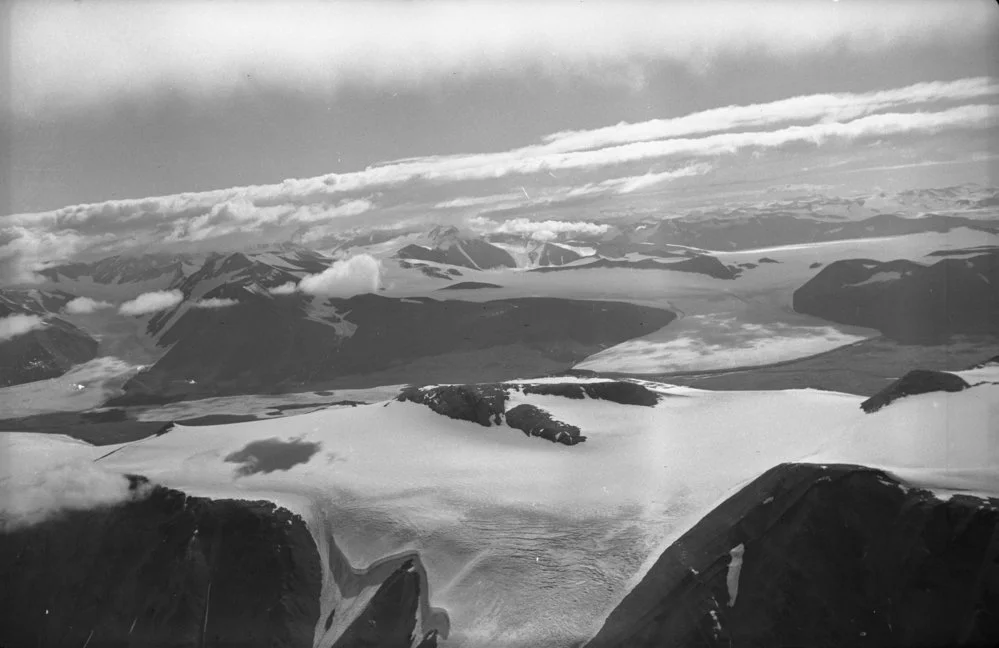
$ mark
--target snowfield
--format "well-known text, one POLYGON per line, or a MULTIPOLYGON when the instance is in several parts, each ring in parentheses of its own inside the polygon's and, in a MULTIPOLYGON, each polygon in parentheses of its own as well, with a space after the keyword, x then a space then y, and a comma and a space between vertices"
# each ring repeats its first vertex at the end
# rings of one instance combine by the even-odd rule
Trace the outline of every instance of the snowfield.
MULTIPOLYGON (((915 485, 999 495, 999 385, 986 384, 958 393, 936 393, 905 398, 874 414, 863 414, 858 396, 812 390, 756 392, 712 392, 642 382, 666 395, 656 407, 625 406, 604 401, 513 393, 508 407, 528 402, 581 429, 588 441, 571 447, 531 438, 505 425, 485 427, 440 416, 423 405, 391 401, 353 408, 328 409, 284 419, 202 427, 177 426, 166 434, 123 445, 97 448, 66 437, 16 433, 0 435, 4 456, 16 458, 1 465, 3 515, 25 514, 26 506, 81 506, 80 500, 61 501, 59 491, 40 498, 50 475, 76 471, 137 474, 195 495, 219 498, 269 499, 303 515, 321 548, 329 531, 354 567, 364 567, 401 551, 418 550, 430 581, 430 603, 447 611, 452 632, 443 646, 521 645, 566 646, 593 636, 607 615, 667 546, 727 496, 774 465, 785 461, 850 462, 886 468, 915 485), (285 448, 305 453, 288 464, 285 448), (30 484, 34 499, 27 504, 19 499, 30 484)), ((359 607, 341 599, 334 582, 325 583, 322 614, 359 607)), ((344 626, 339 622, 329 630, 316 626, 316 646, 330 646, 344 626)), ((53 490, 65 486, 62 479, 52 481, 53 490)))

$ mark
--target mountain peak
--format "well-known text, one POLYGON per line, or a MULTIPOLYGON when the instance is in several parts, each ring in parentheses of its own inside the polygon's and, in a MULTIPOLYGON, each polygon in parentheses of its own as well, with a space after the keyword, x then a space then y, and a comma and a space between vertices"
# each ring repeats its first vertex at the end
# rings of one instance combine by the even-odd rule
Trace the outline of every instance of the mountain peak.
POLYGON ((454 226, 437 225, 428 232, 428 237, 435 246, 440 246, 458 241, 463 238, 459 229, 454 226))

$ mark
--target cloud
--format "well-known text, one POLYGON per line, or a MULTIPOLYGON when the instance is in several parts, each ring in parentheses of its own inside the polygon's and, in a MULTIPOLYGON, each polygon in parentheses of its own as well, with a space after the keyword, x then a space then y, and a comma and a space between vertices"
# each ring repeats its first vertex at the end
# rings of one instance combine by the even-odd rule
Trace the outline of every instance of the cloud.
POLYGON ((844 122, 885 110, 891 110, 935 102, 979 100, 999 95, 999 84, 987 76, 946 82, 926 82, 895 89, 864 93, 842 93, 805 95, 761 104, 724 106, 670 119, 659 119, 636 123, 624 123, 590 130, 558 132, 545 137, 543 142, 553 151, 578 151, 636 142, 713 133, 742 128, 762 128, 776 125, 810 121, 831 122, 844 122))
POLYGON ((123 303, 119 308, 119 313, 132 316, 144 315, 172 308, 184 300, 183 294, 178 290, 148 292, 141 294, 134 299, 123 303))
POLYGON ((40 283, 45 279, 37 273, 48 266, 51 260, 69 258, 89 245, 95 245, 108 238, 99 234, 83 235, 76 231, 58 228, 40 227, 33 224, 14 225, 0 229, 0 283, 5 284, 40 283))
POLYGON ((287 295, 295 293, 298 289, 298 285, 293 282, 288 282, 286 283, 268 290, 269 293, 275 295, 287 295))
POLYGON ((881 0, 877 2, 796 2, 792 10, 786 2, 717 1, 708 12, 700 2, 672 2, 503 3, 316 3, 200 3, 113 4, 17 2, 10 13, 11 97, 14 111, 32 115, 97 107, 124 97, 146 99, 167 88, 195 101, 225 96, 251 86, 327 96, 346 86, 404 89, 455 78, 539 75, 567 83, 577 80, 641 88, 649 65, 668 62, 700 75, 720 58, 752 54, 788 58, 839 49, 852 52, 874 53, 907 45, 961 43, 994 35, 997 16, 987 2, 964 3, 958 11, 946 3, 881 0))
POLYGON ((107 255, 122 251, 124 245, 156 251, 236 250, 258 242, 293 239, 305 243, 321 241, 350 224, 350 218, 404 217, 427 208, 411 201, 422 192, 460 191, 469 188, 496 192, 485 196, 463 195, 435 203, 439 209, 464 208, 489 213, 557 205, 604 195, 626 194, 646 190, 666 182, 715 172, 737 156, 818 148, 866 140, 897 142, 899 138, 927 137, 954 130, 979 130, 999 127, 999 109, 990 103, 959 105, 931 111, 919 110, 865 113, 870 110, 981 95, 993 91, 995 84, 979 78, 956 82, 932 83, 861 95, 813 95, 765 105, 777 111, 772 117, 760 117, 761 106, 733 106, 642 125, 623 125, 583 132, 557 133, 535 144, 505 151, 408 158, 353 171, 252 186, 71 206, 48 212, 9 216, 9 226, 0 233, 0 278, 12 283, 41 280, 38 274, 50 261, 87 253, 107 255), (510 190, 529 178, 542 188, 531 192, 510 190), (636 170, 683 164, 687 166, 635 175, 636 170), (712 130, 747 124, 763 130, 712 130), (554 174, 564 186, 544 188, 554 174), (652 139, 645 138, 689 131, 690 135, 652 139), (823 102, 838 97, 831 108, 823 102), (796 123, 806 117, 815 123, 796 123))
POLYGON ((89 314, 102 309, 110 308, 114 305, 108 302, 96 300, 86 297, 77 297, 66 304, 64 308, 67 313, 72 314, 89 314))
POLYGON ((511 219, 500 222, 481 217, 476 217, 469 220, 469 224, 477 229, 493 233, 516 234, 528 236, 537 240, 551 240, 561 235, 565 235, 569 237, 581 235, 596 236, 606 233, 612 228, 608 225, 582 221, 578 222, 553 220, 539 221, 533 221, 526 218, 519 218, 511 219))
POLYGON ((42 317, 36 315, 15 314, 0 318, 0 341, 6 341, 18 336, 23 335, 32 331, 41 329, 47 326, 42 317))
POLYGON ((476 210, 479 215, 494 217, 510 217, 519 213, 589 201, 602 196, 622 195, 649 189, 672 181, 706 174, 713 169, 713 165, 706 163, 699 163, 667 171, 655 172, 650 171, 645 174, 612 178, 597 182, 589 182, 574 186, 562 186, 546 189, 531 196, 526 193, 483 196, 480 201, 474 202, 470 199, 464 199, 462 203, 470 205, 488 205, 488 209, 476 210))
POLYGON ((210 309, 224 308, 236 305, 239 303, 237 299, 223 298, 208 298, 206 299, 201 299, 194 303, 193 307, 197 308, 210 309))
POLYGON ((90 461, 80 461, 60 465, 47 470, 14 475, 4 487, 6 494, 0 500, 0 529, 5 531, 41 522, 63 511, 70 510, 86 510, 143 498, 152 490, 148 484, 133 487, 128 478, 123 475, 103 470, 90 461))
POLYGON ((655 173, 650 172, 643 175, 611 179, 600 184, 610 188, 617 194, 627 194, 667 183, 673 180, 705 174, 713 167, 709 164, 697 164, 673 170, 655 173))
POLYGON ((347 259, 336 261, 322 273, 306 276, 299 282, 298 289, 307 294, 329 297, 349 297, 359 294, 377 292, 381 283, 381 266, 378 260, 368 254, 360 254, 347 259))
POLYGON ((508 193, 483 196, 466 196, 439 202, 433 206, 436 209, 445 209, 490 206, 512 202, 517 203, 522 202, 524 195, 521 191, 520 193, 508 193))

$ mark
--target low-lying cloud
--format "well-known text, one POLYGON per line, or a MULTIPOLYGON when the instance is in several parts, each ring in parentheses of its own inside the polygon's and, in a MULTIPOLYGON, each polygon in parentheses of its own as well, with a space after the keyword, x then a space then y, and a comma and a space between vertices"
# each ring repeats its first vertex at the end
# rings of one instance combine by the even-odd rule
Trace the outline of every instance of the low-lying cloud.
POLYGON ((132 300, 124 302, 118 309, 119 313, 125 315, 135 316, 148 314, 169 309, 180 303, 184 298, 182 293, 178 289, 168 291, 157 291, 144 293, 132 300))
POLYGON ((42 522, 64 511, 92 509, 144 498, 152 488, 147 485, 133 488, 129 479, 124 475, 103 470, 91 461, 78 461, 57 466, 43 471, 14 475, 4 486, 0 502, 0 530, 6 531, 42 522))
POLYGON ((569 237, 581 235, 596 236, 609 232, 611 226, 607 224, 582 221, 577 222, 556 220, 535 221, 525 218, 517 218, 506 220, 501 222, 481 217, 476 217, 469 220, 469 224, 477 229, 492 233, 513 234, 528 236, 536 240, 551 240, 561 236, 569 237))
POLYGON ((64 308, 67 313, 72 314, 88 314, 96 312, 96 311, 113 307, 110 302, 97 300, 86 297, 77 297, 66 304, 64 308))
POLYGON ((307 294, 328 297, 348 297, 360 294, 377 292, 381 284, 381 265, 378 260, 368 254, 360 254, 344 260, 338 260, 321 273, 307 276, 301 279, 298 285, 300 291, 307 294))
POLYGON ((22 314, 15 314, 0 318, 0 341, 6 341, 29 332, 47 327, 47 325, 42 317, 36 315, 22 314))
POLYGON ((269 293, 275 295, 287 295, 294 294, 298 289, 298 285, 293 282, 288 282, 286 283, 268 290, 269 293))
POLYGON ((214 309, 230 307, 239 304, 238 300, 229 298, 207 298, 196 301, 193 305, 195 308, 208 309, 214 309))

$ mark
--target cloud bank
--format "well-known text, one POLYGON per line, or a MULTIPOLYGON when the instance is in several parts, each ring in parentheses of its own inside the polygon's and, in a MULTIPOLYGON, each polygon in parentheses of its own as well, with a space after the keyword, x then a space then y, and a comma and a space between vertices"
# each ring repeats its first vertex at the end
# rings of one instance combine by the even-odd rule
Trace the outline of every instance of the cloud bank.
POLYGON ((178 289, 168 291, 157 291, 144 293, 133 299, 125 302, 120 305, 118 310, 119 314, 134 316, 144 315, 169 309, 183 301, 183 295, 178 289))
POLYGON ((708 11, 701 2, 555 2, 533 3, 477 2, 294 3, 294 10, 279 2, 87 3, 15 3, 10 15, 12 109, 26 115, 93 107, 121 98, 147 98, 167 88, 201 101, 257 85, 290 92, 329 95, 348 85, 397 89, 437 83, 447 79, 536 74, 570 83, 577 79, 606 84, 642 85, 649 62, 672 62, 700 75, 720 58, 753 54, 784 58, 841 48, 853 52, 874 53, 908 44, 947 43, 994 34, 997 21, 993 6, 983 1, 949 3, 888 0, 865 2, 797 1, 792 12, 784 1, 746 3, 739 0, 715 0, 708 11))
POLYGON ((196 308, 209 309, 215 309, 228 307, 236 305, 239 303, 237 299, 223 298, 208 298, 206 299, 200 299, 192 305, 196 308))
POLYGON ((279 286, 269 289, 268 293, 275 295, 285 295, 294 294, 298 289, 298 285, 293 282, 288 282, 279 286))
POLYGON ((47 212, 11 215, 0 235, 0 280, 13 283, 39 281, 38 273, 51 262, 85 254, 107 256, 121 251, 124 245, 162 251, 230 250, 265 241, 292 240, 314 244, 361 218, 404 218, 435 208, 473 216, 551 207, 595 198, 662 190, 673 183, 709 181, 717 173, 767 155, 795 155, 805 151, 834 151, 848 145, 876 141, 891 145, 919 142, 942 134, 966 136, 975 132, 994 132, 999 126, 999 85, 992 79, 974 78, 955 81, 922 83, 873 93, 816 94, 749 106, 727 106, 670 119, 551 134, 539 142, 506 151, 417 157, 389 162, 354 171, 260 185, 71 206, 47 212), (421 204, 424 195, 435 196, 421 204))
POLYGON ((149 486, 131 489, 129 480, 125 476, 103 470, 90 461, 80 461, 64 464, 44 471, 14 475, 4 487, 4 496, 0 498, 0 530, 6 531, 41 522, 63 511, 72 510, 84 510, 117 504, 145 497, 151 490, 149 486))
POLYGON ((72 314, 88 314, 93 313, 99 310, 114 307, 110 302, 96 300, 86 297, 77 297, 66 304, 64 308, 67 313, 72 314))
POLYGON ((554 220, 536 221, 525 218, 516 218, 498 222, 487 218, 477 217, 470 220, 469 224, 478 229, 492 233, 525 235, 536 240, 551 240, 556 238, 560 235, 586 235, 591 236, 603 234, 610 230, 610 225, 587 222, 558 221, 554 220))
POLYGON ((336 261, 322 273, 306 276, 298 283, 298 288, 302 293, 326 297, 349 297, 360 294, 377 292, 381 284, 381 266, 378 260, 368 254, 361 254, 348 259, 336 261))
POLYGON ((35 330, 44 329, 47 325, 42 317, 36 315, 15 314, 0 318, 0 342, 6 341, 35 330))

